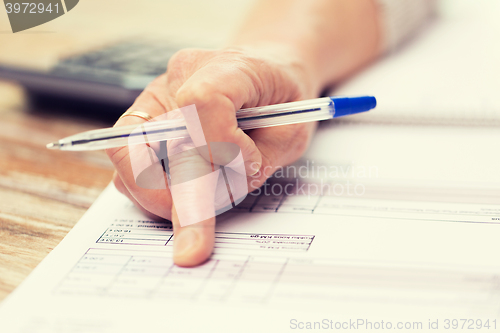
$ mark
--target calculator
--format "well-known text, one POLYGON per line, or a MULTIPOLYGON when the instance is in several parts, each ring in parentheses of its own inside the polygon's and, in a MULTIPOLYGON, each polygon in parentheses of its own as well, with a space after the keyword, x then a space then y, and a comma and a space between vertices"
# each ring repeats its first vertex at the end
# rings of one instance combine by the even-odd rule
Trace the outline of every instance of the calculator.
POLYGON ((155 78, 166 71, 167 65, 171 56, 183 47, 166 42, 136 41, 119 41, 101 48, 63 58, 47 71, 37 71, 0 65, 0 79, 15 81, 23 85, 31 98, 36 101, 49 99, 70 102, 70 105, 78 105, 82 103, 89 103, 95 105, 110 106, 110 108, 102 108, 111 112, 122 112, 128 108, 147 85, 155 78))

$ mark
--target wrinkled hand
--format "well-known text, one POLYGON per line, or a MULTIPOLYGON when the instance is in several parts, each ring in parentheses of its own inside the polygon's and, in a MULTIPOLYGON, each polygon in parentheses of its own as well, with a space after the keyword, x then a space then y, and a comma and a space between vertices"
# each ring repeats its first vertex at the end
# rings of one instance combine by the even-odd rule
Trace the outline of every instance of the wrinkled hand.
MULTIPOLYGON (((265 181, 277 168, 291 163, 301 156, 307 146, 316 126, 314 123, 299 124, 251 130, 245 133, 237 127, 235 111, 242 108, 288 102, 316 97, 307 84, 308 78, 299 61, 260 50, 226 49, 211 51, 205 50, 187 49, 179 52, 170 59, 167 73, 154 80, 136 100, 130 109, 144 111, 155 117, 178 108, 195 104, 207 143, 212 142, 231 142, 240 147, 245 163, 249 192, 261 186, 265 181)), ((146 189, 137 185, 131 166, 130 147, 107 149, 108 154, 116 169, 114 183, 117 189, 126 196, 139 208, 149 216, 158 216, 172 221, 174 228, 174 262, 182 266, 193 266, 201 263, 209 257, 213 249, 214 239, 215 217, 181 228, 169 189, 146 189)), ((138 125, 146 121, 138 117, 128 116, 117 121, 115 126, 138 125)), ((182 173, 186 166, 182 160, 170 165, 170 174, 182 173)), ((151 149, 158 153, 158 145, 151 145, 151 149)))

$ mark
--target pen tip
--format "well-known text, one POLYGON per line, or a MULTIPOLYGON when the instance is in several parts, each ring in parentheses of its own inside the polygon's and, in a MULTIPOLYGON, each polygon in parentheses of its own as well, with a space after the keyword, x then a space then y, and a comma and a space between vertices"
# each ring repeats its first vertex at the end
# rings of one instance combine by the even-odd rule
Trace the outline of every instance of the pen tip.
POLYGON ((46 148, 51 149, 55 149, 59 147, 60 146, 59 143, 55 142, 54 143, 50 143, 46 145, 46 148))

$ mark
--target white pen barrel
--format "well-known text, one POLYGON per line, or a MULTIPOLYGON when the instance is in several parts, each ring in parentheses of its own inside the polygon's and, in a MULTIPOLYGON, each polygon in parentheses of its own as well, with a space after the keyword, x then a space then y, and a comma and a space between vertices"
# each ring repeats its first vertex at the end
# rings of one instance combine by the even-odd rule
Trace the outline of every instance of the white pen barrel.
POLYGON ((333 118, 334 112, 334 107, 331 99, 327 97, 317 99, 311 104, 311 100, 294 102, 267 106, 244 109, 237 112, 238 126, 243 130, 283 125, 307 122, 324 120, 333 118))

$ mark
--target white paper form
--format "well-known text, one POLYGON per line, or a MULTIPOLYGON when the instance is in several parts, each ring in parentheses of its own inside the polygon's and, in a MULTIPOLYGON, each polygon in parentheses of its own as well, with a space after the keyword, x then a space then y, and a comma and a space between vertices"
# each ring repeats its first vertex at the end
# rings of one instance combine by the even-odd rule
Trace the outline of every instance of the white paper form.
POLYGON ((149 221, 110 185, 65 239, 0 307, 0 332, 131 332, 159 330, 177 332, 294 332, 293 324, 310 322, 335 323, 341 320, 365 320, 391 322, 421 322, 426 329, 429 320, 463 318, 480 319, 492 326, 500 313, 500 241, 500 205, 461 204, 368 199, 330 196, 251 195, 235 210, 218 218, 215 252, 208 262, 198 268, 181 268, 173 265, 171 256, 172 232, 169 223, 149 221))
MULTIPOLYGON (((456 196, 458 191, 469 192, 464 198, 463 202, 476 202, 478 197, 490 196, 489 203, 500 203, 500 133, 499 127, 422 125, 361 123, 346 124, 332 121, 322 123, 317 131, 309 149, 305 154, 301 163, 317 171, 325 165, 329 174, 335 172, 332 180, 337 181, 349 180, 353 183, 361 183, 367 190, 370 186, 395 188, 410 187, 417 193, 417 189, 422 189, 424 198, 440 191, 441 201, 449 201, 449 196, 456 196), (447 189, 445 194, 442 190, 447 189)), ((308 176, 318 176, 309 171, 308 176)), ((319 176, 326 178, 324 172, 319 176)), ((377 113, 378 108, 370 112, 377 113)), ((482 202, 488 202, 483 197, 482 202)))

